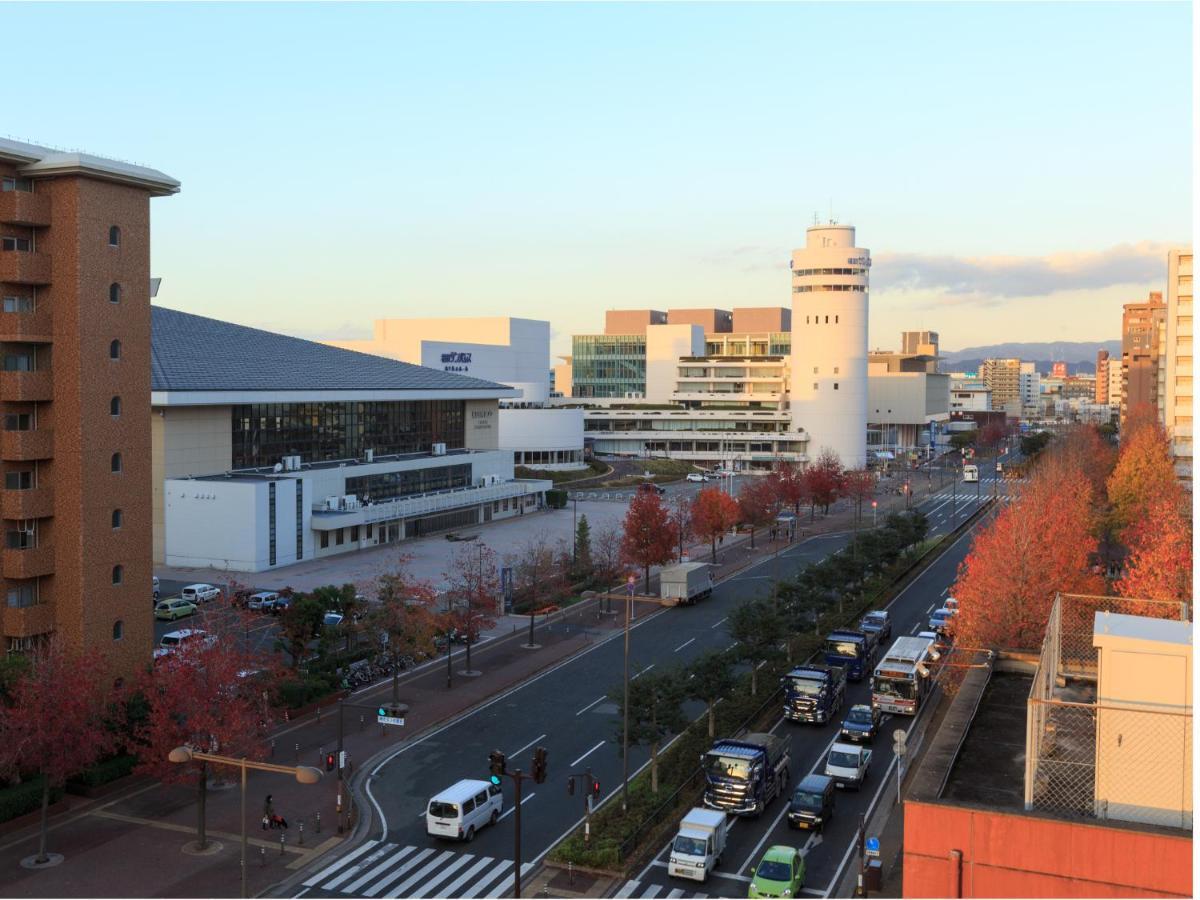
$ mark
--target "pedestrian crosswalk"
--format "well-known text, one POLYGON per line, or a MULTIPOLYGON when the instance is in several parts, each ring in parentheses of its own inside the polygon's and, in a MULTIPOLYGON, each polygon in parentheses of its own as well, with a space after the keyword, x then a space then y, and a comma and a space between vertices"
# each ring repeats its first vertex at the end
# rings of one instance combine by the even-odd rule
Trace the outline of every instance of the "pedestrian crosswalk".
MULTIPOLYGON (((370 840, 303 882, 310 895, 350 896, 380 899, 443 897, 466 898, 496 898, 510 895, 513 887, 514 865, 512 860, 492 858, 435 846, 419 847, 370 840)), ((522 879, 528 874, 532 864, 524 863, 521 870, 522 879)))
MULTIPOLYGON (((625 883, 614 896, 620 900, 640 898, 659 898, 659 900, 676 900, 676 898, 703 898, 729 896, 735 896, 734 892, 718 893, 690 893, 678 888, 666 888, 661 885, 633 880, 625 883)), ((710 883, 704 887, 716 887, 710 883)), ((741 893, 737 896, 744 895, 744 885, 741 893)), ((731 882, 729 887, 734 887, 731 882)))

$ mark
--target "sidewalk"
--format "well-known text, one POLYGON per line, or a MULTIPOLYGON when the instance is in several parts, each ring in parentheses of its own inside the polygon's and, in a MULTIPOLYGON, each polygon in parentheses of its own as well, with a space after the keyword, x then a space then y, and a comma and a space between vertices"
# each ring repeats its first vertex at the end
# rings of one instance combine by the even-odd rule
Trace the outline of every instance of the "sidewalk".
MULTIPOLYGON (((116 786, 105 796, 90 800, 71 796, 68 811, 51 818, 48 850, 66 856, 61 865, 36 872, 20 867, 20 860, 37 850, 37 822, 0 834, 0 868, 8 874, 0 886, 0 897, 238 897, 241 817, 240 791, 235 780, 221 786, 210 785, 207 798, 208 851, 199 853, 192 849, 197 823, 197 786, 141 782, 116 786)), ((458 715, 621 630, 622 615, 597 615, 597 600, 589 600, 535 624, 536 650, 525 649, 528 618, 506 616, 494 631, 498 636, 472 649, 472 667, 483 672, 481 677, 465 678, 465 648, 454 648, 452 686, 447 688, 445 657, 401 677, 399 698, 410 707, 403 730, 373 725, 373 706, 391 697, 391 681, 379 683, 352 695, 347 702, 370 707, 345 710, 345 747, 355 768, 364 766, 371 757, 458 715)), ((249 894, 258 895, 313 863, 315 859, 355 837, 349 830, 338 836, 338 783, 333 772, 315 786, 302 786, 285 774, 249 773, 245 812, 249 837, 247 875, 249 894), (272 793, 274 810, 289 820, 288 832, 261 829, 264 797, 272 793)), ((337 749, 337 706, 283 726, 276 734, 271 762, 323 767, 324 754, 337 749)), ((749 550, 749 534, 727 537, 718 554, 717 581, 787 546, 787 541, 768 542, 760 529, 754 551, 749 550)), ((844 501, 810 524, 802 514, 797 543, 815 534, 846 531, 853 527, 853 512, 844 501)), ((880 514, 904 505, 904 497, 880 498, 880 514)), ((637 618, 664 611, 653 601, 641 601, 637 618)), ((708 560, 708 545, 689 547, 691 559, 708 560)))

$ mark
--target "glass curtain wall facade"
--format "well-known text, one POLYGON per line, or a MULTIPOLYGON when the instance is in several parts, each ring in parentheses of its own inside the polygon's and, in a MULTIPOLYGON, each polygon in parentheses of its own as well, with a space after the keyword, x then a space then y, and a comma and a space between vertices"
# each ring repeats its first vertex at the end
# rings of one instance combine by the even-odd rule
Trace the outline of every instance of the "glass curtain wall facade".
POLYGON ((232 406, 233 469, 275 465, 285 456, 296 455, 306 462, 362 458, 365 450, 372 449, 379 455, 430 451, 433 443, 445 443, 448 449, 459 449, 465 445, 465 401, 459 400, 348 402, 238 405, 232 406))
POLYGON ((573 337, 572 397, 621 398, 630 393, 644 394, 646 385, 646 335, 577 335, 573 337))
POLYGON ((356 495, 360 500, 381 501, 418 494, 469 486, 471 485, 471 464, 436 467, 429 467, 416 470, 384 473, 366 476, 346 478, 346 493, 356 495))

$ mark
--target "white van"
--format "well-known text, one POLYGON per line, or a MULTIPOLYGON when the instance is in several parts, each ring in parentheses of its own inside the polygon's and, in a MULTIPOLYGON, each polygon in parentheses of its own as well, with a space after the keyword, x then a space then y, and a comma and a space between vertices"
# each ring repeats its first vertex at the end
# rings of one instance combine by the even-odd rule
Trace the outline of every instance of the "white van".
POLYGON ((451 838, 469 842, 473 840, 477 831, 486 825, 496 823, 500 817, 503 806, 503 794, 500 786, 478 780, 462 780, 432 798, 427 806, 426 819, 427 834, 434 837, 451 838))
POLYGON ((180 593, 181 598, 189 602, 198 604, 220 598, 220 590, 213 585, 205 583, 199 583, 185 586, 180 593))

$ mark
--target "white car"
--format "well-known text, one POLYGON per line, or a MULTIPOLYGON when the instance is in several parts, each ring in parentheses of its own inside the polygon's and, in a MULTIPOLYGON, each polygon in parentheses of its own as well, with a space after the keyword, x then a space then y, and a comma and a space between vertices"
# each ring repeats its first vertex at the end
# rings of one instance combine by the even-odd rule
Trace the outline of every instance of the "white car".
POLYGON ((262 591, 250 595, 247 599, 246 606, 248 610, 264 611, 272 609, 275 605, 279 597, 278 593, 269 591, 262 591))
POLYGON ((153 657, 157 660, 175 652, 182 647, 186 647, 201 642, 210 646, 215 643, 217 639, 215 635, 210 635, 202 629, 181 629, 163 635, 157 648, 153 651, 153 657))
POLYGON ((686 481, 702 483, 706 480, 704 474, 696 472, 686 474, 686 481))
POLYGON ((180 595, 182 599, 198 604, 218 599, 221 594, 220 589, 213 585, 205 583, 197 583, 185 587, 181 590, 180 595))
POLYGON ((155 600, 158 600, 160 595, 160 582, 158 576, 153 576, 153 596, 155 600))

